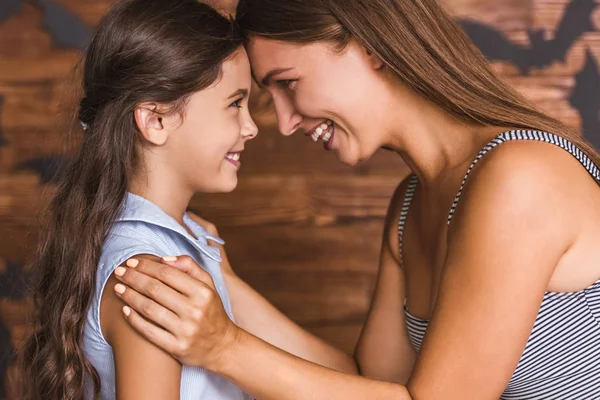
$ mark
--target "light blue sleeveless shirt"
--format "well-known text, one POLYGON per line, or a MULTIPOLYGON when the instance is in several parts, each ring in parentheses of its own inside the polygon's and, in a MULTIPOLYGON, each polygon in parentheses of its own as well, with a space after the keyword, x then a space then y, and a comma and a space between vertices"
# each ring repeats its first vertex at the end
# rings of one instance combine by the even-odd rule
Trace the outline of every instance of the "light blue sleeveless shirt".
MULTIPOLYGON (((210 235, 184 213, 184 222, 195 237, 189 234, 188 231, 156 205, 142 197, 128 193, 120 215, 113 225, 103 246, 96 276, 96 287, 85 324, 83 345, 86 356, 97 370, 101 380, 101 400, 112 400, 116 399, 114 361, 111 347, 103 337, 100 326, 100 302, 104 287, 109 277, 118 266, 134 255, 143 254, 150 254, 158 257, 172 255, 189 255, 204 269, 211 275, 229 318, 233 319, 233 314, 220 267, 220 253, 218 249, 207 244, 207 239, 223 244, 222 240, 210 235)), ((179 397, 183 400, 249 400, 252 398, 224 378, 204 369, 183 365, 179 397)), ((88 395, 91 399, 91 385, 88 385, 88 395)), ((124 318, 121 314, 110 318, 124 318)))

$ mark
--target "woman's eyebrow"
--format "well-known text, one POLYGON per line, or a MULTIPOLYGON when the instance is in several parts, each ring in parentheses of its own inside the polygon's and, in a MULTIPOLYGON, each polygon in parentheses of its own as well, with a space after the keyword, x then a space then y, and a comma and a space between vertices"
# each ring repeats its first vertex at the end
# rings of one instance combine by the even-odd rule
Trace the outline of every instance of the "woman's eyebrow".
POLYGON ((272 70, 268 72, 260 82, 261 87, 267 87, 270 83, 271 79, 275 76, 293 69, 293 67, 288 67, 290 68, 277 68, 272 70))

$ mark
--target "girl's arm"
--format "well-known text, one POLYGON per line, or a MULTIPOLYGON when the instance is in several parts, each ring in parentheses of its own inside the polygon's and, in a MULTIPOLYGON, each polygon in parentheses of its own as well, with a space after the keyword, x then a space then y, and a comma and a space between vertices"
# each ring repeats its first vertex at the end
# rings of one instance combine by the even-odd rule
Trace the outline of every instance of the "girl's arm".
MULTIPOLYGON (((115 366, 116 399, 141 400, 151 399, 178 400, 180 395, 181 364, 169 354, 147 340, 133 329, 122 317, 124 303, 115 293, 114 288, 119 282, 113 274, 107 281, 101 300, 100 311, 100 319, 103 335, 112 348, 115 366)), ((153 260, 157 257, 148 257, 153 260)), ((140 258, 146 256, 136 256, 140 258)))

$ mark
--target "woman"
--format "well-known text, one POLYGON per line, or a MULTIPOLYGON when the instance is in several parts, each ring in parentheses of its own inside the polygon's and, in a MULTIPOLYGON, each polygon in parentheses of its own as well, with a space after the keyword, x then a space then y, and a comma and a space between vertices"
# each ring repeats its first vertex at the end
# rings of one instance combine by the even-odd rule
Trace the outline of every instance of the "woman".
POLYGON ((247 47, 255 79, 272 94, 282 135, 304 131, 337 153, 341 161, 353 165, 370 157, 380 146, 395 149, 413 172, 399 185, 389 205, 377 284, 372 307, 355 354, 362 374, 370 379, 350 376, 308 363, 274 348, 228 321, 217 299, 208 276, 186 258, 161 263, 146 263, 119 278, 135 290, 126 290, 122 298, 136 311, 154 309, 144 316, 166 330, 157 329, 127 307, 129 323, 185 364, 202 366, 224 376, 260 399, 459 399, 598 398, 600 394, 600 322, 600 198, 600 156, 571 129, 534 108, 493 74, 486 61, 435 0, 244 0, 238 10, 238 19, 248 35, 247 47), (176 321, 166 321, 160 314, 173 309, 171 291, 193 283, 196 292, 176 306, 190 305, 195 313, 180 312, 176 321), (162 279, 167 264, 182 269, 162 279), (160 287, 161 296, 148 295, 147 286, 160 287), (181 326, 190 324, 196 328, 183 331, 181 326))
MULTIPOLYGON (((39 280, 34 292, 36 311, 33 334, 23 348, 25 399, 195 399, 249 400, 249 396, 230 382, 206 370, 180 363, 136 333, 122 317, 122 303, 112 290, 122 269, 118 266, 131 257, 150 260, 169 252, 189 255, 208 271, 229 317, 250 330, 269 321, 288 334, 284 339, 276 339, 271 342, 306 359, 352 373, 357 371, 351 358, 294 325, 250 291, 236 289, 236 293, 249 293, 254 305, 250 316, 233 310, 221 271, 219 251, 208 245, 207 240, 220 241, 193 222, 185 211, 194 193, 230 192, 236 187, 240 158, 247 142, 255 137, 258 131, 248 112, 248 97, 251 86, 250 66, 241 35, 233 22, 197 0, 125 0, 117 2, 102 20, 86 53, 83 77, 84 96, 78 113, 85 130, 81 145, 49 209, 47 226, 34 264, 39 280)), ((270 335, 255 332, 269 341, 270 335)))

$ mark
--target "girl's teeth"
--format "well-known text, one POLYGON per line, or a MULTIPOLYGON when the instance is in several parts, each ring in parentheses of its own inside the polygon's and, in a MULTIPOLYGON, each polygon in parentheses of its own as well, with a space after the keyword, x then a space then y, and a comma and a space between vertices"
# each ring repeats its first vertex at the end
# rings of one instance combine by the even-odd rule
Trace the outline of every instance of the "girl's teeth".
POLYGON ((328 125, 324 123, 320 126, 321 131, 322 130, 323 131, 327 129, 328 127, 328 125))
POLYGON ((312 137, 313 141, 316 142, 319 140, 320 134, 319 134, 315 132, 316 133, 313 133, 311 137, 312 137))
POLYGON ((316 132, 319 136, 320 135, 322 134, 325 128, 322 128, 322 126, 318 128, 317 127, 316 132))
POLYGON ((332 134, 329 130, 323 137, 323 141, 328 142, 330 139, 332 134))

